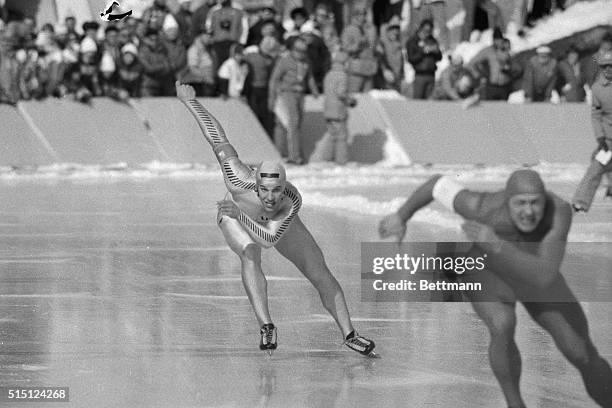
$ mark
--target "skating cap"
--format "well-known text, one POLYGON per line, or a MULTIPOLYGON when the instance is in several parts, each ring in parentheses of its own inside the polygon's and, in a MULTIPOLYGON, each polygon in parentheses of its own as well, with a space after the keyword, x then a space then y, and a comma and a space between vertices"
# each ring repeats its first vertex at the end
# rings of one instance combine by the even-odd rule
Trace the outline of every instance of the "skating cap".
POLYGON ((286 182, 286 173, 285 169, 283 165, 277 162, 268 161, 264 161, 257 167, 256 172, 256 178, 257 184, 261 183, 262 179, 271 179, 278 180, 278 184, 284 186, 286 182))
POLYGON ((546 194, 544 184, 538 173, 532 170, 527 169, 524 169, 513 172, 507 182, 505 191, 507 199, 519 194, 546 194))

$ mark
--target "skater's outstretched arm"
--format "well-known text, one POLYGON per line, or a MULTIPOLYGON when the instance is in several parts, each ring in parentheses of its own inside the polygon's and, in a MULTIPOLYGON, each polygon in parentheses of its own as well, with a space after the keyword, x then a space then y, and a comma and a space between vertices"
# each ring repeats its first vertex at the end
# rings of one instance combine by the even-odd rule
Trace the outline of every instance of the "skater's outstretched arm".
POLYGON ((464 207, 463 203, 469 203, 471 208, 473 206, 478 206, 478 202, 471 202, 478 199, 477 193, 473 193, 454 182, 449 178, 439 175, 435 175, 419 187, 415 191, 397 211, 385 217, 379 224, 379 233, 382 238, 386 238, 394 235, 400 244, 406 232, 406 222, 420 209, 428 205, 435 199, 441 202, 452 210, 456 211, 465 216, 460 210, 459 206, 464 207))
POLYGON ((175 85, 178 99, 184 104, 192 115, 196 120, 204 136, 213 149, 224 175, 224 180, 229 191, 233 193, 249 190, 255 189, 254 171, 248 166, 241 162, 236 151, 227 138, 224 130, 216 118, 205 108, 197 101, 194 88, 188 85, 183 85, 177 81, 175 85))

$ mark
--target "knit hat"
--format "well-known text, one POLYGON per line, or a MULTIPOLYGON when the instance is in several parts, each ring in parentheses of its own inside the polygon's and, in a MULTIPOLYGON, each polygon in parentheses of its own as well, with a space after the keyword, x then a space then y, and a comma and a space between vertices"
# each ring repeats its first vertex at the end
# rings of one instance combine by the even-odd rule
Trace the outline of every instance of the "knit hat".
POLYGON ((138 53, 137 47, 132 43, 126 43, 121 49, 121 53, 130 53, 134 55, 137 55, 138 53))
POLYGON ((178 29, 179 27, 177 22, 173 16, 169 13, 165 15, 164 22, 163 21, 162 29, 164 32, 168 32, 169 30, 178 29))
POLYGON ((91 52, 96 53, 98 49, 97 45, 94 40, 88 37, 85 37, 82 41, 80 46, 80 50, 83 54, 91 52))

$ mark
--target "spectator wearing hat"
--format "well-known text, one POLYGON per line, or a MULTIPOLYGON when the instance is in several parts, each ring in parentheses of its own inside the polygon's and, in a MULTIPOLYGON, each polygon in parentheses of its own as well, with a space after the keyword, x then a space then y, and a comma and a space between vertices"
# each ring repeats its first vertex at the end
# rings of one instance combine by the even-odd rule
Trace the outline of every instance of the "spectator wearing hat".
POLYGON ((267 26, 266 30, 270 31, 274 31, 276 39, 281 42, 284 36, 285 30, 281 23, 277 20, 278 18, 276 9, 273 7, 263 7, 258 12, 258 21, 249 28, 246 43, 247 46, 260 44, 263 37, 262 30, 263 32, 265 26, 267 26))
POLYGON ((269 109, 274 112, 276 119, 274 135, 275 144, 282 157, 287 159, 289 163, 299 164, 303 163, 300 141, 300 131, 303 115, 305 93, 309 90, 317 98, 319 93, 313 78, 307 55, 307 45, 304 39, 298 37, 292 42, 289 54, 280 57, 272 72, 269 85, 269 109))
POLYGON ((193 24, 193 13, 191 10, 192 0, 178 0, 179 8, 174 17, 178 25, 179 29, 179 36, 181 40, 185 47, 189 47, 192 43, 195 37, 194 29, 193 24))
POLYGON ((216 75, 219 64, 218 59, 212 45, 212 37, 210 33, 206 32, 201 32, 196 38, 187 51, 187 67, 182 77, 181 82, 193 86, 196 92, 196 96, 203 97, 209 97, 216 96, 217 92, 217 82, 216 75))
POLYGON ((400 22, 398 17, 394 16, 387 24, 383 24, 381 28, 381 37, 379 42, 378 49, 381 71, 382 87, 386 89, 393 89, 401 93, 401 86, 404 79, 404 62, 403 47, 400 38, 400 22))
POLYGON ((146 29, 152 29, 157 31, 161 31, 165 20, 166 16, 170 14, 170 9, 167 7, 166 0, 154 0, 152 5, 143 12, 142 17, 142 21, 144 22, 146 29))
POLYGON ((408 62, 411 64, 415 72, 415 78, 413 84, 413 98, 418 99, 429 99, 433 91, 435 84, 435 73, 437 69, 437 62, 441 60, 442 56, 437 40, 433 36, 433 23, 429 20, 423 20, 416 34, 408 40, 406 46, 408 62))
POLYGON ((302 7, 295 7, 290 12, 291 27, 286 31, 284 35, 284 39, 288 45, 292 38, 296 38, 301 34, 301 30, 304 25, 308 19, 308 13, 306 9, 302 7))
POLYGON ((231 46, 230 51, 230 57, 222 63, 218 71, 218 76, 220 80, 220 87, 221 94, 225 97, 240 98, 244 95, 246 78, 249 72, 249 67, 244 58, 244 49, 242 45, 236 43, 231 46))
MULTIPOLYGON (((601 74, 592 86, 592 104, 591 115, 594 132, 598 145, 595 153, 605 152, 609 153, 612 148, 612 51, 607 51, 598 55, 598 64, 601 70, 601 74)), ((612 175, 612 160, 608 159, 607 164, 604 158, 598 160, 595 154, 590 165, 579 185, 572 200, 573 206, 576 211, 587 211, 589 210, 598 187, 604 174, 612 175)), ((606 192, 606 197, 612 197, 612 186, 609 184, 606 192)))
POLYGON ((138 50, 134 44, 128 43, 123 46, 121 50, 121 56, 117 65, 117 85, 118 89, 126 91, 129 97, 136 98, 140 97, 142 95, 141 88, 143 77, 143 68, 139 61, 138 50))
POLYGON ((276 38, 269 36, 262 39, 256 52, 245 53, 245 61, 249 67, 249 74, 247 78, 246 95, 249 105, 268 134, 272 139, 273 135, 273 116, 268 106, 269 81, 276 59, 280 53, 280 44, 276 38))
POLYGON ((213 46, 221 64, 229 57, 229 51, 231 46, 238 43, 245 44, 248 33, 248 23, 246 15, 243 11, 233 6, 232 0, 220 0, 218 4, 210 10, 206 26, 207 30, 212 33, 213 46))
POLYGON ((559 74, 557 61, 553 58, 551 49, 547 46, 541 46, 536 49, 536 55, 531 58, 528 62, 525 70, 523 88, 525 95, 526 102, 543 102, 550 101, 559 74))
POLYGON ((346 69, 348 77, 348 91, 351 93, 366 92, 372 89, 374 77, 378 71, 378 62, 374 53, 374 47, 376 43, 375 33, 371 34, 370 26, 366 22, 366 10, 362 7, 355 6, 352 12, 351 23, 343 31, 341 38, 341 49, 347 53, 349 57, 346 69))
POLYGON ((346 73, 346 65, 348 61, 348 54, 341 51, 334 54, 332 60, 332 67, 325 77, 324 84, 324 114, 327 126, 327 131, 319 143, 310 161, 333 161, 340 165, 346 164, 348 160, 348 146, 353 142, 349 140, 349 134, 347 125, 348 117, 348 107, 354 107, 358 101, 348 92, 348 76, 346 73))
POLYGON ((174 87, 174 75, 172 62, 169 60, 168 51, 163 40, 161 39, 158 31, 154 29, 148 29, 143 39, 139 49, 139 60, 143 67, 142 95, 146 97, 155 96, 168 96, 172 95, 174 87))
POLYGON ((97 45, 98 32, 100 25, 95 21, 87 21, 82 24, 83 35, 83 39, 87 37, 94 41, 97 45))
POLYGON ((521 77, 522 69, 520 65, 512 60, 510 49, 510 43, 503 36, 499 29, 494 30, 493 45, 480 52, 476 57, 472 59, 468 65, 468 69, 472 71, 473 76, 479 81, 481 88, 481 96, 483 100, 508 100, 509 95, 513 90, 513 85, 515 80, 521 77))
POLYGON ((600 68, 598 62, 598 56, 602 53, 609 51, 612 51, 612 33, 606 33, 603 37, 597 50, 586 62, 583 66, 585 74, 585 80, 589 87, 596 81, 598 77, 600 72, 600 68))
POLYGON ((92 97, 101 95, 102 91, 99 79, 99 68, 97 59, 98 47, 96 43, 90 36, 85 36, 81 42, 79 57, 79 64, 73 67, 68 73, 67 89, 69 93, 73 93, 76 100, 83 103, 89 103, 92 97))
POLYGON ((585 73, 583 72, 583 68, 580 62, 579 50, 575 46, 571 46, 568 50, 564 58, 560 60, 558 64, 559 70, 559 79, 556 87, 560 95, 564 98, 566 102, 584 102, 586 95, 584 87, 586 83, 585 73))
POLYGON ((174 78, 177 79, 181 76, 187 65, 187 50, 180 37, 180 32, 178 24, 172 15, 168 14, 165 19, 162 29, 162 35, 167 51, 167 55, 171 65, 171 72, 174 78))

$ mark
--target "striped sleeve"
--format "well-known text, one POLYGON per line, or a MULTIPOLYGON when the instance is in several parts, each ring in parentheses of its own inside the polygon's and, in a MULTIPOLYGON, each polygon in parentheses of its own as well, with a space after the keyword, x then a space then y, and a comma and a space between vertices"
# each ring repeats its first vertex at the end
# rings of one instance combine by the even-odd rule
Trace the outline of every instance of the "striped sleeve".
POLYGON ((208 142, 214 147, 225 143, 229 143, 226 135, 221 125, 215 117, 195 99, 193 99, 184 102, 184 103, 188 109, 196 119, 197 122, 208 142))
POLYGON ((291 207, 286 217, 281 220, 275 221, 271 221, 268 226, 264 226, 256 222, 243 212, 241 212, 238 218, 239 222, 246 228, 249 235, 253 238, 255 242, 264 247, 269 248, 275 245, 283 236, 290 226, 296 214, 298 213, 301 206, 301 196, 294 186, 288 184, 285 189, 284 196, 291 200, 291 207))

